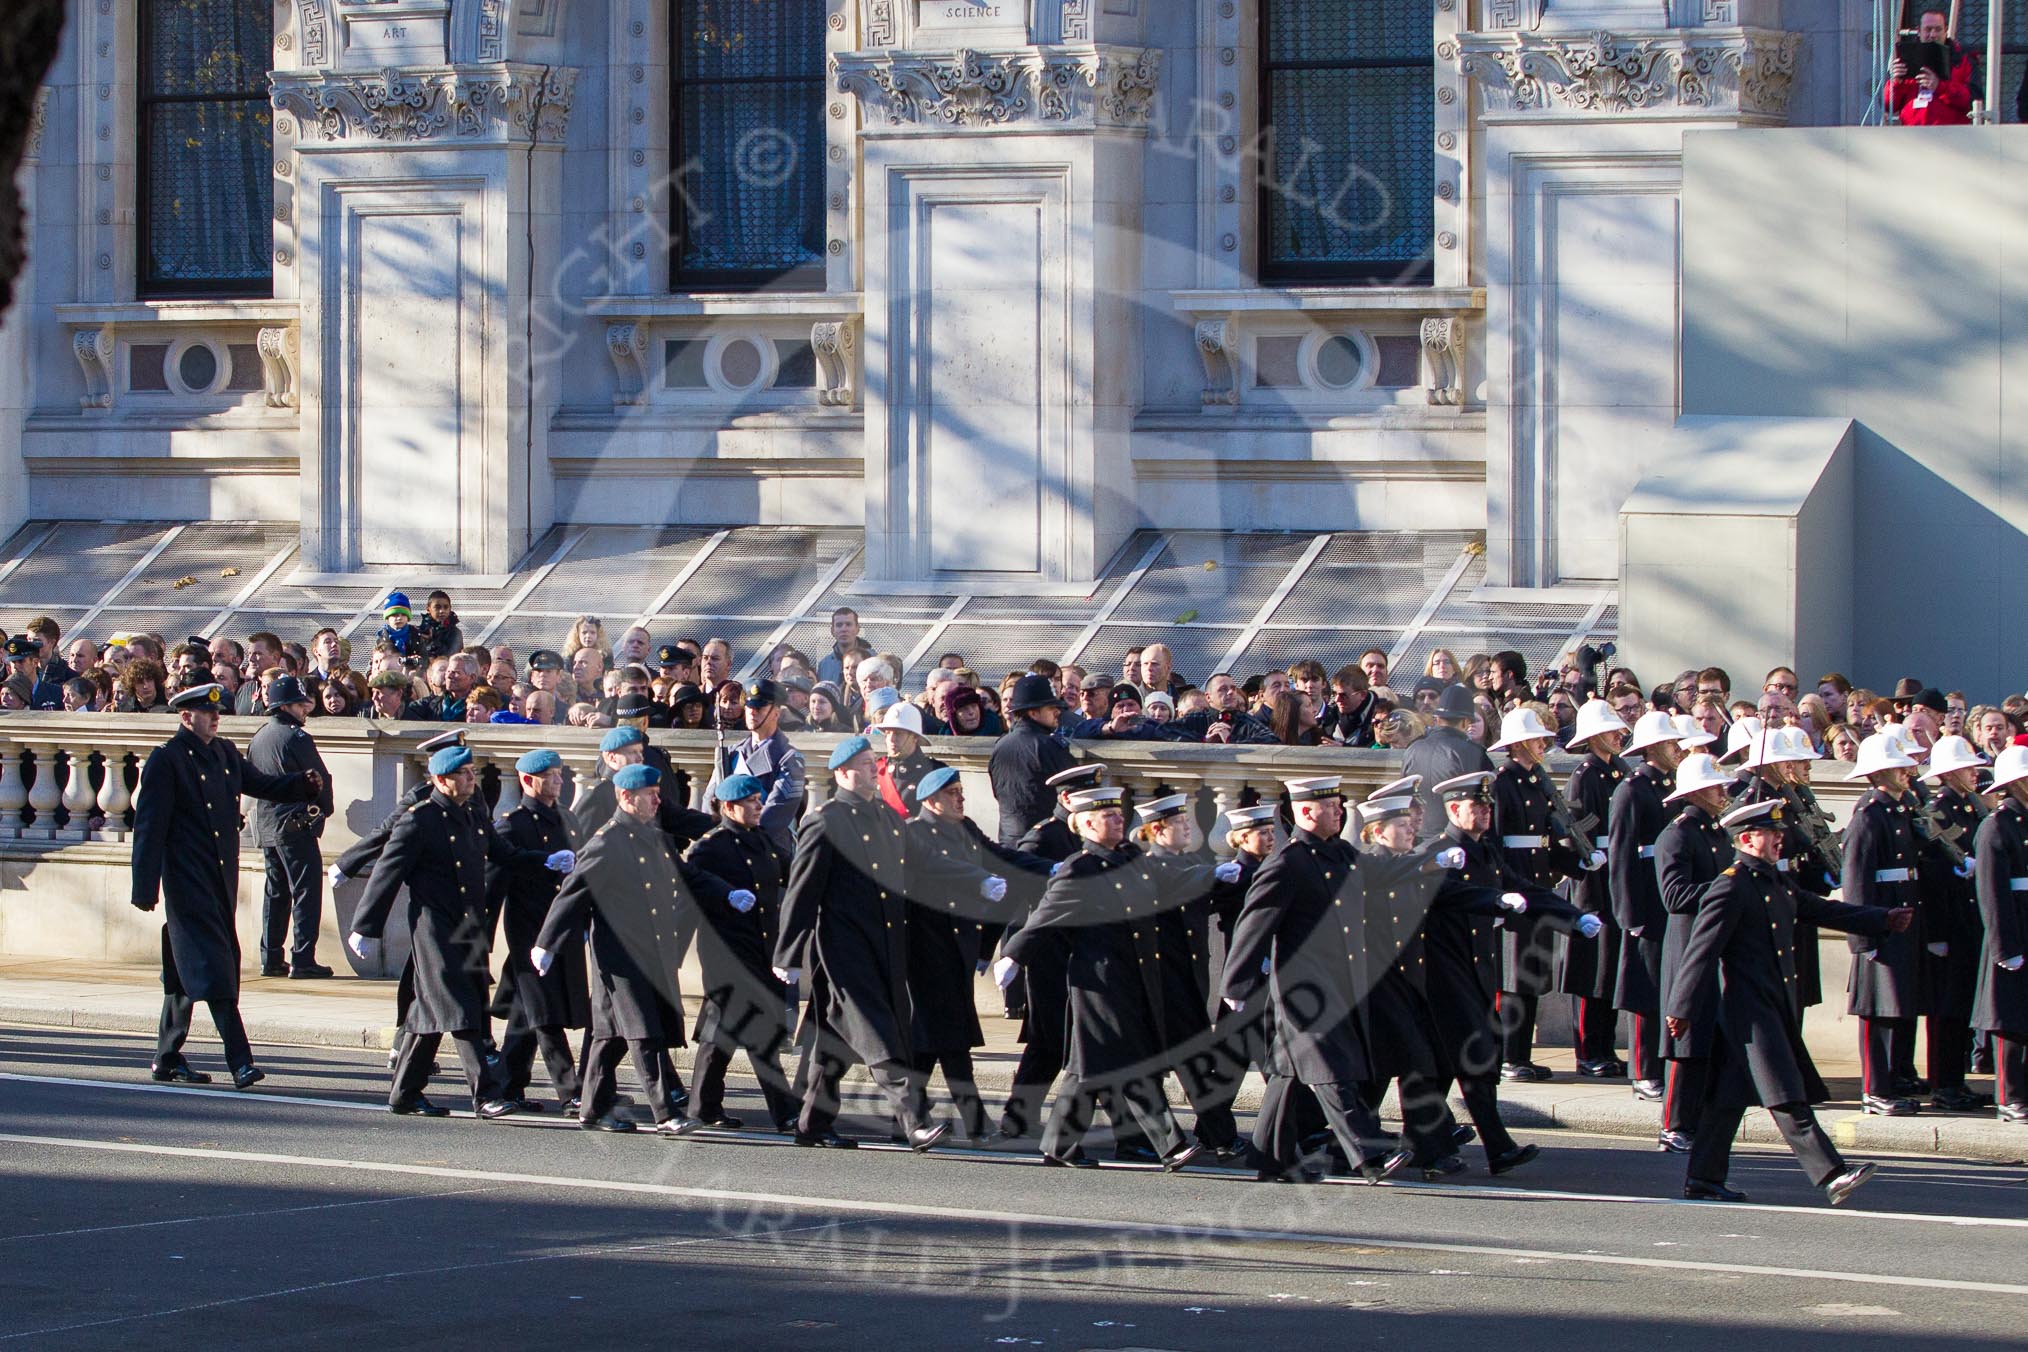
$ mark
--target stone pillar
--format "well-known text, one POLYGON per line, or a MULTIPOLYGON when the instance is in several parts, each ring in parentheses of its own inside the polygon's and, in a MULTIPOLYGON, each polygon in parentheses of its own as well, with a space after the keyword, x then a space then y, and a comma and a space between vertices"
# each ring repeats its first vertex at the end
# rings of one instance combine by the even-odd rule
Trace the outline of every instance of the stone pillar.
POLYGON ((1161 55, 1140 47, 1140 14, 1094 14, 1089 0, 1007 0, 979 5, 947 0, 901 0, 900 20, 862 29, 863 48, 835 59, 837 81, 860 105, 866 439, 866 588, 1081 592, 1134 525, 1128 421, 1138 400, 1139 322, 1135 316, 1145 142, 1161 55))
POLYGON ((464 574, 505 574, 530 541, 530 428, 526 352, 532 274, 555 263, 545 218, 560 212, 558 155, 571 108, 576 70, 502 59, 498 6, 459 0, 455 33, 450 0, 416 0, 396 7, 334 6, 303 39, 305 66, 272 77, 278 141, 295 140, 294 208, 300 297, 302 559, 309 572, 349 572, 385 564, 464 574))

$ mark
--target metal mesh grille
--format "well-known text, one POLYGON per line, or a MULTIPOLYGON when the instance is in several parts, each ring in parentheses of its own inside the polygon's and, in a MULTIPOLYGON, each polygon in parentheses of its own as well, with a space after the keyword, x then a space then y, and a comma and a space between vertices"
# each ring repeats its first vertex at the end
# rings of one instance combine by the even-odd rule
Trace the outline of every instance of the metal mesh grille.
POLYGON ((227 605, 281 549, 299 535, 295 527, 268 524, 226 523, 198 523, 187 526, 176 540, 120 598, 122 603, 210 608, 213 613, 227 605), (180 588, 174 585, 186 577, 195 580, 180 588), (238 570, 232 576, 224 576, 226 569, 238 570))
POLYGON ((735 533, 711 557, 671 604, 673 609, 692 614, 785 616, 843 555, 858 548, 858 532, 791 528, 756 528, 735 533))
POLYGON ((1271 597, 1309 543, 1309 539, 1284 541, 1291 549, 1239 551, 1228 548, 1229 537, 1195 535, 1174 539, 1113 615, 1119 621, 1176 622, 1185 617, 1216 622, 1248 622, 1271 597), (1250 554, 1262 561, 1234 561, 1250 554), (1287 554, 1286 560, 1274 557, 1277 552, 1287 554))
MULTIPOLYGON (((1051 625, 1024 626, 953 623, 939 641, 937 649, 959 651, 987 683, 996 684, 1006 673, 1025 669, 1037 658, 1059 659, 1081 631, 1077 628, 1051 625)), ((1117 669, 1117 654, 1110 669, 1117 669)))
POLYGON ((55 534, 6 581, 7 595, 34 607, 95 604, 169 528, 155 523, 117 524, 59 523, 55 534))
POLYGON ((1319 661, 1329 673, 1357 661, 1359 653, 1370 646, 1389 651, 1398 635, 1393 631, 1378 629, 1320 631, 1312 629, 1268 629, 1261 632, 1231 668, 1239 679, 1277 669, 1285 670, 1295 662, 1307 659, 1319 661))
MULTIPOLYGON (((523 610, 580 613, 589 608, 609 625, 623 628, 646 608, 690 561, 713 532, 709 527, 597 527, 588 529, 572 551, 522 603, 523 610)), ((554 549, 534 555, 545 563, 554 549)))

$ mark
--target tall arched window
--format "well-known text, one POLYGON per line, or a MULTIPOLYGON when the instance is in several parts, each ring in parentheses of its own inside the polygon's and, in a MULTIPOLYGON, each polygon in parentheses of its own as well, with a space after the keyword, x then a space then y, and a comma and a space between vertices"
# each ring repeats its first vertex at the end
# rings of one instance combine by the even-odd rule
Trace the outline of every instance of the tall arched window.
POLYGON ((1434 166, 1434 15, 1431 0, 1260 0, 1263 24, 1261 81, 1263 148, 1260 164, 1260 273, 1264 281, 1291 283, 1347 282, 1425 284, 1431 280, 1434 166))
POLYGON ((273 145, 268 85, 272 46, 272 0, 140 0, 139 13, 138 113, 138 288, 143 295, 267 296, 272 290, 273 145))
POLYGON ((675 0, 673 31, 673 153, 676 172, 673 278, 675 286, 823 285, 825 148, 823 131, 825 6, 821 0, 675 0))

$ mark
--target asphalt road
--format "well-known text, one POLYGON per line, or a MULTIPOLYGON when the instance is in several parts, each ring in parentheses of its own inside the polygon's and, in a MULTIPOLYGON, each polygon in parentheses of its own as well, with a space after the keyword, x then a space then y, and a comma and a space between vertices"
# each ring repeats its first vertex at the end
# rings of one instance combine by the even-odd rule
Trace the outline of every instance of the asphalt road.
MULTIPOLYGON (((498 1123, 396 1119, 384 1113, 385 1056, 318 1049, 264 1049, 270 1080, 251 1093, 149 1086, 145 1043, 131 1036, 0 1028, 0 1346, 124 1349, 578 1347, 1205 1349, 1377 1347, 1622 1348, 2018 1347, 2028 1344, 2028 1172, 2019 1167, 1893 1159, 1849 1209, 1829 1210, 1784 1153, 1743 1149, 1733 1179, 1755 1203, 1723 1207, 1677 1201, 1681 1163, 1639 1143, 1551 1132, 1538 1165, 1495 1183, 1474 1146, 1460 1184, 1280 1187, 1224 1171, 1046 1170, 1029 1156, 979 1151, 801 1151, 772 1136, 704 1136, 683 1142, 586 1134, 550 1115, 498 1123)), ((846 1124, 871 1140, 886 1132, 866 1115, 846 1124)), ((439 1101, 464 1108, 463 1092, 439 1083, 439 1101)), ((758 1100, 736 1084, 733 1112, 758 1100)))

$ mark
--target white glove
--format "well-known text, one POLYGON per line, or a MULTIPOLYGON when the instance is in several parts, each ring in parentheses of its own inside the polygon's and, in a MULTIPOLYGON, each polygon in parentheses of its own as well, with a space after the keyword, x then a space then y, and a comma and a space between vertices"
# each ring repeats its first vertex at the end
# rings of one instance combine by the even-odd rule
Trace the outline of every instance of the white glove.
POLYGON ((2000 959, 1998 964, 2002 969, 2012 972, 2019 972, 2024 966, 2024 955, 2016 955, 2011 957, 2000 959))
POLYGON ((1579 916, 1576 926, 1578 933, 1586 939, 1595 938, 1602 931, 1603 923, 1599 916, 1587 913, 1579 916))
POLYGON ((1236 1012, 1242 1009, 1242 1003, 1229 997, 1225 997, 1223 1001, 1224 1005, 1230 1010, 1236 1012))
POLYGON ((990 970, 998 987, 1003 990, 1009 988, 1019 974, 1021 968, 1013 959, 1003 956, 993 963, 990 970))
POLYGON ((1938 957, 1944 957, 1948 955, 1949 947, 1948 942, 1939 941, 1926 944, 1926 950, 1931 954, 1938 957))
POLYGON ((1595 871, 1605 866, 1607 862, 1607 855, 1605 851, 1594 849, 1589 856, 1584 865, 1585 871, 1595 871))
POLYGON ((1220 883, 1234 883, 1238 881, 1242 873, 1242 867, 1239 861, 1235 859, 1223 862, 1217 865, 1214 870, 1214 876, 1220 883))
POLYGON ((1967 855, 1962 863, 1954 869, 1956 876, 1963 878, 1972 878, 1976 868, 1976 861, 1975 857, 1967 855))
POLYGON ((568 873, 574 868, 575 856, 572 850, 562 850, 552 854, 546 859, 544 864, 545 868, 562 873, 568 873))
POLYGON ((980 892, 985 900, 991 903, 998 903, 1005 897, 1007 890, 1007 882, 1005 878, 997 876, 989 876, 981 883, 980 892))
POLYGON ((546 975, 554 962, 555 954, 538 946, 531 948, 530 953, 531 964, 539 975, 546 975))
POLYGON ((728 893, 728 904, 737 912, 743 914, 753 909, 757 902, 756 894, 746 889, 734 889, 728 893))
POLYGON ((793 985, 798 981, 800 974, 800 969, 790 968, 783 968, 778 966, 771 969, 774 976, 783 983, 793 985))
POLYGON ((1499 904, 1504 908, 1517 914, 1524 914, 1528 909, 1528 901, 1525 896, 1517 892, 1507 892, 1502 895, 1499 904))
POLYGON ((1444 870, 1462 870, 1466 865, 1466 856, 1462 848, 1453 846, 1438 852, 1435 858, 1437 867, 1444 870))
POLYGON ((346 945, 351 952, 363 962, 371 962, 373 953, 379 941, 355 932, 347 936, 346 945))
POLYGON ((326 878, 329 885, 335 890, 347 877, 338 864, 334 863, 327 869, 326 878))

